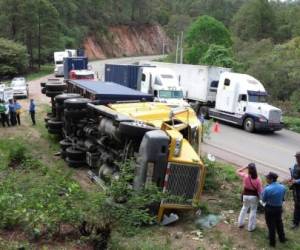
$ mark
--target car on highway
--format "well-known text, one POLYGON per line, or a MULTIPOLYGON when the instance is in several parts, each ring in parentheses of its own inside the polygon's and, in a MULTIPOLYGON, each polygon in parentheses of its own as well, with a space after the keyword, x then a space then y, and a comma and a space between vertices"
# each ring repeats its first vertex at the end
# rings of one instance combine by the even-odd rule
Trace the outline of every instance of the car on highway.
POLYGON ((23 97, 27 98, 29 96, 29 92, 28 85, 25 78, 23 77, 15 77, 11 82, 11 86, 13 90, 13 96, 16 97, 23 97))

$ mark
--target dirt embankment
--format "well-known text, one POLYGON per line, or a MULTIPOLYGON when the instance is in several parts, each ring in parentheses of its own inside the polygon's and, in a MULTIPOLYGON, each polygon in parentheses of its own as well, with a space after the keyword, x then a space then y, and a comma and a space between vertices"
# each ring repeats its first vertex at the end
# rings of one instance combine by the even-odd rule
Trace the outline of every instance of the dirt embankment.
POLYGON ((165 53, 171 51, 172 43, 162 28, 158 25, 136 25, 132 26, 124 25, 119 25, 117 26, 113 26, 108 28, 108 34, 104 35, 100 38, 96 38, 95 36, 91 36, 86 39, 84 44, 85 52, 89 59, 103 59, 108 58, 130 56, 147 55, 151 55, 162 54, 164 49, 165 53))

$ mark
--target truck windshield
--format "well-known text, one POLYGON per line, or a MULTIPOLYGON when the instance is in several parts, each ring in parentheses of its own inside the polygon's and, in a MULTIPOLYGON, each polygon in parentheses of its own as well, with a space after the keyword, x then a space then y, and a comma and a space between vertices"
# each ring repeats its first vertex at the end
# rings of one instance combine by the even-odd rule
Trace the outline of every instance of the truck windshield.
POLYGON ((159 93, 159 97, 161 98, 168 99, 170 98, 179 99, 183 98, 183 93, 180 89, 180 91, 166 90, 160 90, 159 93))
POLYGON ((249 102, 265 103, 267 102, 267 96, 265 95, 249 95, 249 102))

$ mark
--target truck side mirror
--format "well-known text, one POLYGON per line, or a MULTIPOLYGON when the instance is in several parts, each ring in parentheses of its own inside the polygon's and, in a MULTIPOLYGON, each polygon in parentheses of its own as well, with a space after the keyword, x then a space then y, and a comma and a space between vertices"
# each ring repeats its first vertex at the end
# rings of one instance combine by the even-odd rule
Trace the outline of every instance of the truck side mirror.
POLYGON ((154 97, 158 97, 158 91, 156 90, 154 90, 154 97))

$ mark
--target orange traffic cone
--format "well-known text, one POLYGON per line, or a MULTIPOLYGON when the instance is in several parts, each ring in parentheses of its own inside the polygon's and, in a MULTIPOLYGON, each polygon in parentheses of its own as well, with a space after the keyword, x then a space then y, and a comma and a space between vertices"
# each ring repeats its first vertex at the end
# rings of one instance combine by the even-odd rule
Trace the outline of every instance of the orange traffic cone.
POLYGON ((220 132, 220 124, 217 122, 216 121, 213 127, 213 132, 218 133, 220 132))

